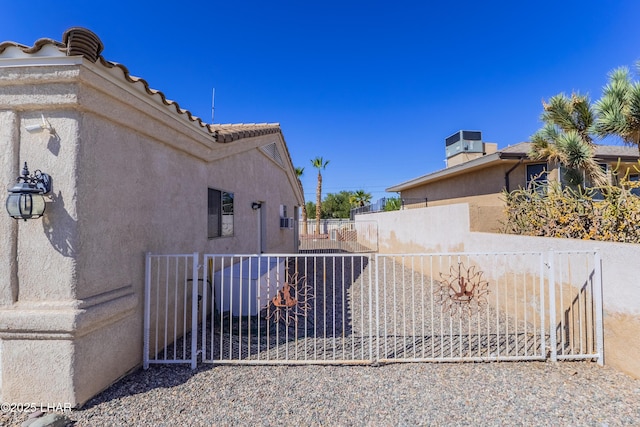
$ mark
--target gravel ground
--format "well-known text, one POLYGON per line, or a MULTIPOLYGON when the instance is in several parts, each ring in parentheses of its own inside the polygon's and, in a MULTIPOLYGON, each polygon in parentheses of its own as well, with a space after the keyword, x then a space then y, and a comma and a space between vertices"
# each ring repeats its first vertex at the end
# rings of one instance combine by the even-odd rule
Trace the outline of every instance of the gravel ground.
MULTIPOLYGON (((148 371, 140 370, 126 377, 69 415, 77 426, 291 426, 403 426, 426 425, 521 426, 597 426, 640 425, 640 382, 612 369, 587 362, 501 362, 497 363, 432 363, 392 364, 378 367, 364 366, 220 366, 204 365, 194 371, 182 366, 152 366, 148 371)), ((27 418, 23 413, 9 417, 3 414, 2 425, 19 425, 27 418)))

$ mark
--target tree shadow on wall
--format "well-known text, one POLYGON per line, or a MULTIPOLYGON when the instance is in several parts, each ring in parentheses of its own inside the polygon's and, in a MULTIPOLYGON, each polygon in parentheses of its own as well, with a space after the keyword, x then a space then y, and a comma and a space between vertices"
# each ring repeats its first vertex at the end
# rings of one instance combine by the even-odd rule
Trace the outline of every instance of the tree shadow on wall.
POLYGON ((71 217, 65 208, 64 200, 60 192, 57 194, 51 194, 51 208, 43 217, 43 227, 45 234, 52 245, 59 253, 66 257, 74 257, 76 254, 76 243, 72 231, 76 230, 76 220, 71 217))

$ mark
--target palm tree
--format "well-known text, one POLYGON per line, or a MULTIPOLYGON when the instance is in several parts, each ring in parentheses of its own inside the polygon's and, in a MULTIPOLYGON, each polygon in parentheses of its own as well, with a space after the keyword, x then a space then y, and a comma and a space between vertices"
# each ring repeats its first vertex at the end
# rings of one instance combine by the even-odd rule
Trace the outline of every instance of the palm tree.
POLYGON ((316 225, 315 234, 319 234, 320 232, 321 201, 322 177, 321 170, 325 169, 329 162, 329 160, 325 160, 321 157, 317 157, 311 160, 312 166, 318 170, 317 188, 316 197, 316 225))
POLYGON ((349 197, 349 201, 352 206, 357 207, 362 207, 370 203, 372 197, 370 193, 366 193, 364 190, 357 190, 349 197))
MULTIPOLYGON (((303 233, 301 234, 305 235, 308 234, 307 214, 306 203, 303 203, 302 208, 303 233)), ((295 173, 298 180, 301 188, 302 188, 302 184, 300 179, 302 176, 304 172, 304 167, 295 167, 295 173)), ((303 193, 304 195, 304 190, 303 193)))
MULTIPOLYGON (((603 89, 603 94, 600 100, 595 103, 594 108, 598 115, 593 127, 596 134, 603 137, 613 135, 620 137, 625 143, 637 146, 640 153, 640 82, 632 81, 630 70, 626 67, 621 67, 612 71, 609 75, 609 81, 603 89)), ((640 71, 640 61, 635 65, 640 71)))
POLYGON ((536 160, 551 160, 559 163, 567 169, 564 176, 571 185, 578 186, 583 183, 582 172, 583 170, 595 185, 607 185, 607 176, 594 158, 595 150, 595 144, 590 134, 595 118, 595 114, 592 108, 588 97, 573 93, 570 98, 563 93, 552 97, 547 104, 543 101, 543 112, 541 118, 545 125, 531 137, 531 149, 529 153, 530 158, 536 160))

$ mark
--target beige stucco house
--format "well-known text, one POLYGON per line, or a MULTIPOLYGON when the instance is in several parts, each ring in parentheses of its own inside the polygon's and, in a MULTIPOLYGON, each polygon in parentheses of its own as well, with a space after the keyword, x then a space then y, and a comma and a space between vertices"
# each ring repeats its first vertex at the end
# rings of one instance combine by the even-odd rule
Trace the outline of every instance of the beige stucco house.
POLYGON ((61 42, 42 38, 31 47, 12 42, 0 42, 0 188, 13 187, 25 161, 32 172, 37 169, 52 176, 53 188, 46 198, 46 210, 42 219, 13 220, 4 209, 0 219, 0 337, 0 402, 60 402, 78 406, 142 363, 144 264, 145 253, 235 253, 290 252, 297 250, 296 230, 283 225, 282 216, 296 217, 304 198, 279 124, 208 125, 128 71, 124 66, 106 60, 101 54, 104 45, 95 34, 80 27, 66 31, 61 42))
MULTIPOLYGON (((498 231, 504 212, 503 190, 511 191, 528 186, 531 181, 540 179, 561 180, 562 173, 560 165, 550 162, 529 160, 530 143, 523 142, 497 150, 497 144, 482 141, 481 132, 475 131, 460 131, 446 139, 445 144, 447 168, 424 175, 387 188, 387 192, 399 192, 404 208, 413 208, 461 203, 468 203, 469 207, 471 231, 498 231)), ((598 145, 595 157, 607 172, 612 183, 629 172, 629 179, 638 181, 638 149, 634 147, 598 145)))

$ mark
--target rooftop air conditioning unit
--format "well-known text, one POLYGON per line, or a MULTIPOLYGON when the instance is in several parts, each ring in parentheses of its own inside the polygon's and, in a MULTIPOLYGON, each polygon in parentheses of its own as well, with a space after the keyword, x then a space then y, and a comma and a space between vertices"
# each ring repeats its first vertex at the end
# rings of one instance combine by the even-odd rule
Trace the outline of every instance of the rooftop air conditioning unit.
POLYGON ((461 130, 445 139, 446 151, 446 157, 449 158, 461 152, 474 153, 483 153, 484 149, 482 139, 482 135, 480 131, 469 131, 461 130))

